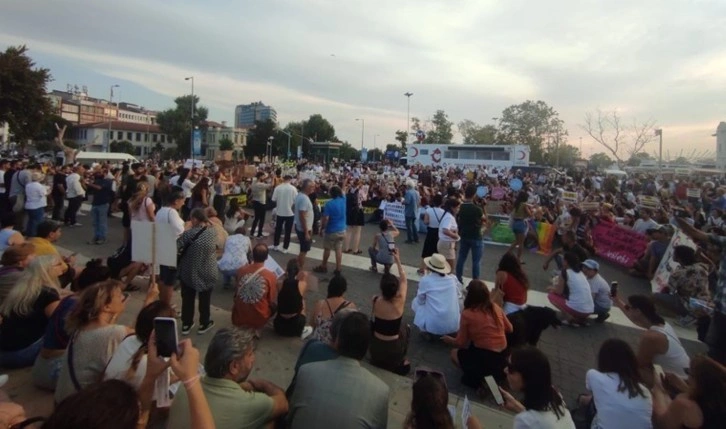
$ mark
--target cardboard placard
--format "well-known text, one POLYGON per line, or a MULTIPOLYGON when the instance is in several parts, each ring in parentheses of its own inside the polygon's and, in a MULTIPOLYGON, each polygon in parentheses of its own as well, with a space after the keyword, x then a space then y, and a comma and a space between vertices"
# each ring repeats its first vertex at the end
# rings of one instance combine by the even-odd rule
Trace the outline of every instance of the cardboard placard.
POLYGON ((674 233, 667 249, 663 256, 659 265, 651 282, 652 293, 657 293, 662 292, 663 288, 667 286, 671 272, 677 268, 678 264, 673 261, 673 251, 676 246, 684 245, 697 250, 696 244, 684 233, 679 229, 674 233))
POLYGON ((641 207, 652 209, 656 209, 660 208, 660 200, 659 198, 654 196, 650 196, 640 195, 638 198, 641 207))
POLYGON ((385 205, 384 212, 384 218, 389 220, 398 228, 406 229, 405 216, 405 208, 403 204, 398 202, 389 202, 385 205))
POLYGON ((598 202, 583 202, 579 204, 579 207, 584 211, 596 211, 600 209, 600 203, 598 202))
POLYGON ((257 169, 254 165, 245 165, 242 171, 242 177, 249 178, 251 178, 255 176, 257 169))
POLYGON ((132 241, 132 260, 138 262, 146 263, 150 264, 154 262, 158 265, 163 265, 172 267, 176 267, 177 263, 177 236, 171 224, 139 221, 132 221, 131 225, 132 241), (149 237, 155 237, 155 240, 150 240, 149 237))
POLYGON ((701 196, 701 189, 697 188, 688 188, 687 191, 687 197, 690 198, 700 198, 701 196))
POLYGON ((563 190, 561 199, 564 201, 575 203, 578 201, 578 196, 577 192, 565 191, 564 192, 563 190))
POLYGON ((600 222, 593 228, 592 233, 593 240, 596 245, 596 254, 612 262, 625 267, 631 267, 644 253, 647 247, 649 239, 646 236, 628 228, 623 227, 611 222, 600 222))

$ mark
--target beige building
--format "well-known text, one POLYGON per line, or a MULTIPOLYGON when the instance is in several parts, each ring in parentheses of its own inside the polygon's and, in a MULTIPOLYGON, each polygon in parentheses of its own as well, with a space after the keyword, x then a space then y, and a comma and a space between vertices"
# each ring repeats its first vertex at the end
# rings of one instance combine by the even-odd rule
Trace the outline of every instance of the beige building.
POLYGON ((234 146, 232 150, 240 156, 242 155, 247 141, 247 129, 228 127, 226 121, 218 122, 210 121, 206 121, 207 128, 202 137, 202 147, 205 154, 205 158, 209 160, 215 160, 220 156, 219 142, 226 138, 232 141, 234 146))

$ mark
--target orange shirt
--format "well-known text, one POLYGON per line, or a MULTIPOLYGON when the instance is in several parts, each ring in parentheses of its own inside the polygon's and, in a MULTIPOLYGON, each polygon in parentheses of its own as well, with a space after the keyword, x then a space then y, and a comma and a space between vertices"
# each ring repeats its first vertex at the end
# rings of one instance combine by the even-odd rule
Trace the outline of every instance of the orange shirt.
POLYGON ((490 350, 499 352, 505 349, 507 345, 505 333, 510 333, 514 330, 511 324, 501 308, 497 305, 493 303, 493 315, 489 312, 484 312, 478 309, 464 309, 461 315, 460 322, 460 328, 455 340, 458 347, 468 347, 470 342, 477 348, 490 350))
POLYGON ((259 329, 264 326, 272 315, 271 305, 276 303, 277 296, 276 277, 274 273, 263 267, 264 263, 253 263, 242 267, 237 272, 238 285, 235 292, 232 313, 232 324, 238 327, 259 329), (245 284, 239 283, 243 276, 259 271, 256 276, 247 276, 245 284))

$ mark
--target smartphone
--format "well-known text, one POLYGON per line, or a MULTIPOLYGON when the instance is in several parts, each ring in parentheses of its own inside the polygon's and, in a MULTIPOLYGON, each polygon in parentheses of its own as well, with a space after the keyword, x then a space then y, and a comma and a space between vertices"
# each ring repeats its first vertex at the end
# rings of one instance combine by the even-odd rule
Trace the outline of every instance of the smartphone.
POLYGON ((158 317, 154 319, 154 327, 156 340, 157 354, 162 357, 171 357, 172 353, 177 353, 179 340, 178 339, 176 318, 164 317, 158 317))
POLYGON ((498 405, 504 405, 504 400, 497 384, 492 376, 486 376, 485 381, 495 400, 498 405))
POLYGON ((611 291, 611 297, 613 298, 617 297, 618 293, 618 285, 619 287, 618 281, 613 281, 612 280, 610 289, 611 291))

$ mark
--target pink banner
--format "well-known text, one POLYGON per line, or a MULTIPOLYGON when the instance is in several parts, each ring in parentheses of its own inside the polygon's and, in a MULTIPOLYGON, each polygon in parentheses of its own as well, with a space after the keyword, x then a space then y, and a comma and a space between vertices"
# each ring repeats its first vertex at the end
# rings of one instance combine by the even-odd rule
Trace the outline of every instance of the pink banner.
POLYGON ((630 267, 644 254, 649 241, 647 237, 632 230, 610 222, 600 222, 593 228, 592 233, 597 255, 607 260, 622 266, 630 267))

